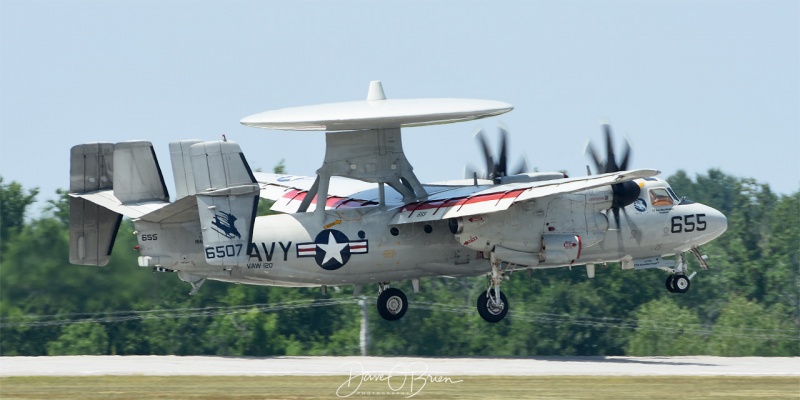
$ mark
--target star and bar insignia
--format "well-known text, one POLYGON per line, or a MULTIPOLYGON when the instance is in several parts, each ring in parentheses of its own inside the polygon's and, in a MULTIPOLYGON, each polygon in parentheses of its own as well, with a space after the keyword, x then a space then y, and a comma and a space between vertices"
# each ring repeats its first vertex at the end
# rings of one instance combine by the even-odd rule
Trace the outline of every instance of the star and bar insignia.
POLYGON ((322 268, 328 270, 335 270, 340 268, 348 262, 352 254, 363 254, 368 253, 368 240, 363 239, 362 232, 359 233, 362 239, 351 241, 343 232, 332 229, 327 229, 320 232, 316 237, 314 242, 300 243, 296 244, 297 254, 297 258, 308 257, 314 257, 317 264, 322 268))

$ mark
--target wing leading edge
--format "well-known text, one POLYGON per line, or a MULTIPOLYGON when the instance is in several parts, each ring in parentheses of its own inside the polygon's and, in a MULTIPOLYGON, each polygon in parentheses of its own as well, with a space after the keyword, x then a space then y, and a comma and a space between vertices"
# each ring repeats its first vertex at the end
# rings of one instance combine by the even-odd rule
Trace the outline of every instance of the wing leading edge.
POLYGON ((560 194, 576 192, 633 180, 650 177, 658 175, 660 171, 645 169, 629 171, 624 171, 577 178, 568 178, 546 181, 500 185, 495 186, 464 196, 430 199, 426 201, 407 204, 403 206, 389 223, 394 225, 441 220, 451 218, 496 212, 505 210, 516 203, 538 198, 560 194))
MULTIPOLYGON (((424 185, 430 195, 426 201, 402 204, 402 196, 390 188, 386 189, 386 202, 389 207, 397 207, 398 211, 389 224, 395 225, 440 220, 450 218, 481 214, 506 210, 515 203, 558 194, 575 192, 658 175, 659 171, 647 169, 640 169, 584 177, 499 185, 466 186, 440 185, 424 185)), ((275 202, 271 209, 278 212, 295 213, 313 183, 313 177, 296 177, 268 174, 256 174, 261 187, 261 197, 275 202)), ((377 205, 377 188, 375 184, 344 178, 331 181, 331 190, 326 202, 326 209, 337 209, 377 205)), ((308 211, 316 207, 315 199, 308 211)))

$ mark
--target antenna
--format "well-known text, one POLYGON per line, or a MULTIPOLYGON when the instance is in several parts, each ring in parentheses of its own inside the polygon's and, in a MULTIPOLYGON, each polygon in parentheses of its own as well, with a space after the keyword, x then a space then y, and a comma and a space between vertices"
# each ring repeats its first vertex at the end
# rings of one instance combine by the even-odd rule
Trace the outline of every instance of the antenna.
POLYGON ((367 99, 369 101, 379 101, 386 100, 386 96, 382 87, 381 81, 377 80, 375 81, 371 81, 369 87, 367 99))

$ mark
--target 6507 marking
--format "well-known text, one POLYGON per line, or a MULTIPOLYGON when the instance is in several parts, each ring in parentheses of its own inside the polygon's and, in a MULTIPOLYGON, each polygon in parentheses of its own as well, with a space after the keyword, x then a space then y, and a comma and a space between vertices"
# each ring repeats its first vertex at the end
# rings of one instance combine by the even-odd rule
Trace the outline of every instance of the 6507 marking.
POLYGON ((241 244, 229 244, 229 245, 210 247, 205 248, 206 259, 208 259, 238 256, 241 252, 243 245, 241 244))

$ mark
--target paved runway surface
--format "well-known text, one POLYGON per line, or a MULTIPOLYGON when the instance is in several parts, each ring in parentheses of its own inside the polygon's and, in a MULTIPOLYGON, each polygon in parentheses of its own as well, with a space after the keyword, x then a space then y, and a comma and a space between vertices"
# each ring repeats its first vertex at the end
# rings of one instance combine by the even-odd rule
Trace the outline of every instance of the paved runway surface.
POLYGON ((178 356, 61 356, 57 357, 0 357, 0 376, 84 376, 107 375, 206 375, 210 376, 241 375, 264 376, 299 375, 410 374, 427 374, 444 376, 491 375, 506 376, 593 375, 662 376, 667 375, 714 376, 800 376, 800 358, 775 358, 753 357, 734 358, 702 356, 684 357, 546 357, 524 358, 434 358, 412 357, 283 357, 257 358, 178 356))

